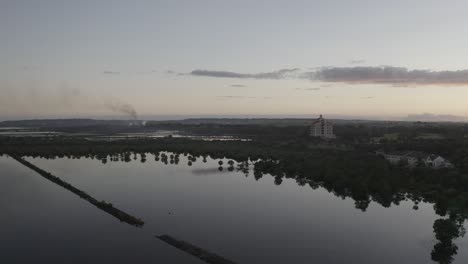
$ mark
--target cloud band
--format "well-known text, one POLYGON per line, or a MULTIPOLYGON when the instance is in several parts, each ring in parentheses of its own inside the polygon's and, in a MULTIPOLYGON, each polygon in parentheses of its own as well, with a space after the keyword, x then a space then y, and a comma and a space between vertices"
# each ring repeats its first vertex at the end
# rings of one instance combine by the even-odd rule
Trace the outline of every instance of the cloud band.
POLYGON ((286 79, 307 79, 313 81, 318 81, 332 83, 363 84, 379 84, 402 85, 468 85, 468 70, 448 71, 415 70, 411 70, 402 67, 386 66, 376 66, 374 67, 333 67, 319 68, 315 71, 301 72, 299 68, 287 69, 282 69, 270 72, 254 73, 242 73, 227 71, 201 70, 194 70, 188 75, 197 76, 220 78, 251 79, 269 79, 273 80, 286 79))

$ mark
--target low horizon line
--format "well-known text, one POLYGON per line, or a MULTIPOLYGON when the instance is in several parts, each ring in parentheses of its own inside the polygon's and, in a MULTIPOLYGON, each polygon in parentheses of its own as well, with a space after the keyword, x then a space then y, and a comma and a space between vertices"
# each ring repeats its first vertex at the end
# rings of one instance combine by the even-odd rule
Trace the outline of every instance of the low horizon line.
MULTIPOLYGON (((190 115, 176 114, 172 115, 168 114, 160 115, 144 114, 139 116, 136 120, 141 121, 171 121, 195 119, 313 119, 317 118, 321 115, 331 120, 368 121, 389 121, 412 122, 433 122, 468 123, 468 116, 443 115, 436 115, 430 114, 424 118, 417 118, 412 116, 420 115, 423 116, 429 113, 424 113, 422 114, 409 114, 405 116, 351 116, 335 114, 250 114, 232 114, 226 115, 204 114, 190 115)), ((116 120, 114 121, 123 120, 127 121, 136 119, 122 115, 68 115, 64 115, 62 116, 55 116, 19 117, 0 117, 0 122, 11 121, 47 120, 71 120, 75 119, 104 120, 116 120)))

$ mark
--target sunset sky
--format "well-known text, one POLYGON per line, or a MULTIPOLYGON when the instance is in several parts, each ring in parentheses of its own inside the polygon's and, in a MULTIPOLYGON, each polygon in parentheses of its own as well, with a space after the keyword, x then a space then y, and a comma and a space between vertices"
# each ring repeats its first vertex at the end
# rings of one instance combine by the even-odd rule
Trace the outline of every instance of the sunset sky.
POLYGON ((468 2, 463 0, 323 1, 227 1, 217 0, 155 1, 43 0, 39 1, 0 0, 0 118, 77 117, 121 116, 120 106, 132 107, 142 116, 178 115, 183 116, 257 116, 261 115, 284 116, 313 116, 321 113, 334 117, 399 118, 426 113, 437 115, 468 116, 468 2))

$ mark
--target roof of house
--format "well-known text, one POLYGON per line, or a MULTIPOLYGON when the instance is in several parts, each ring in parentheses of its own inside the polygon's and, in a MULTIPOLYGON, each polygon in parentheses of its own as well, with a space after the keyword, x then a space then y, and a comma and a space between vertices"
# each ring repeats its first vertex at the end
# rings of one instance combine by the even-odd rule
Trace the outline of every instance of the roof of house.
POLYGON ((429 154, 423 152, 417 151, 398 150, 400 151, 394 151, 386 153, 384 154, 387 155, 403 157, 420 159, 424 159, 428 157, 429 155, 429 154))
POLYGON ((404 151, 401 150, 397 151, 393 151, 385 153, 384 151, 376 152, 382 154, 389 156, 405 157, 408 158, 424 159, 428 160, 433 161, 440 157, 441 159, 442 157, 441 156, 433 154, 429 154, 424 152, 418 151, 404 151))
POLYGON ((397 156, 401 156, 401 157, 405 156, 410 152, 408 151, 393 151, 385 153, 385 155, 397 156))
POLYGON ((411 158, 424 159, 428 157, 428 154, 423 152, 418 151, 415 151, 408 153, 406 156, 411 158))
POLYGON ((438 158, 440 157, 440 156, 432 154, 428 156, 427 159, 431 161, 433 161, 438 158))

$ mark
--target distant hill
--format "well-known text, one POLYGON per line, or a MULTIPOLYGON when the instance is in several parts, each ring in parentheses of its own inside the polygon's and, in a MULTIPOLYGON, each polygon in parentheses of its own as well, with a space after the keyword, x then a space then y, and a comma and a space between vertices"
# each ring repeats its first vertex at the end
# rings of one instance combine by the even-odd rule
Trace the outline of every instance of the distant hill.
POLYGON ((463 116, 447 115, 440 115, 428 113, 425 113, 421 114, 410 114, 406 119, 406 120, 411 121, 432 122, 468 122, 468 117, 463 116))
POLYGON ((26 120, 6 121, 0 122, 0 127, 13 127, 44 128, 49 127, 47 128, 64 127, 83 127, 105 125, 110 125, 115 126, 122 125, 128 126, 129 122, 130 123, 134 121, 122 120, 105 120, 83 119, 37 119, 33 120, 26 120))
MULTIPOLYGON (((147 125, 170 124, 193 125, 211 124, 228 125, 257 125, 290 126, 301 126, 310 125, 315 118, 188 118, 190 119, 176 120, 154 121, 147 121, 147 125)), ((384 121, 362 120, 355 119, 351 120, 343 119, 328 119, 332 122, 337 125, 352 124, 363 124, 386 125, 411 125, 413 122, 403 121, 384 121)))
MULTIPOLYGON (((255 125, 276 126, 280 127, 289 126, 309 126, 315 118, 228 118, 188 118, 190 119, 176 120, 153 121, 119 120, 80 119, 42 119, 24 120, 6 121, 0 122, 0 127, 46 128, 79 128, 102 127, 128 127, 134 125, 146 124, 147 127, 155 127, 179 125, 187 125, 191 126, 204 125, 255 125)), ((328 119, 336 125, 361 125, 384 126, 408 126, 430 124, 437 125, 438 122, 402 121, 384 121, 364 120, 328 119)), ((440 125, 446 122, 439 122, 440 125)))

